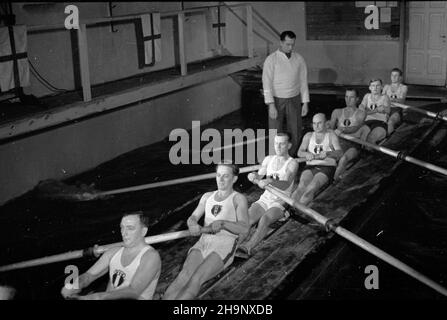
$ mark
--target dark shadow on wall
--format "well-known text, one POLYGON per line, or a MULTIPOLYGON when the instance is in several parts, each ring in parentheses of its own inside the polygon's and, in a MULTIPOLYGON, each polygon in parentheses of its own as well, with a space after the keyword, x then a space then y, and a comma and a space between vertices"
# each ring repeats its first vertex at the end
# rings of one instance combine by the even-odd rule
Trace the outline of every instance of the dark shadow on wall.
POLYGON ((322 84, 323 83, 335 83, 338 77, 337 73, 335 70, 327 68, 322 68, 324 69, 320 69, 318 75, 318 83, 322 84))
POLYGON ((245 128, 268 128, 268 114, 266 105, 264 103, 264 99, 259 89, 242 89, 241 96, 241 113, 243 121, 245 128))

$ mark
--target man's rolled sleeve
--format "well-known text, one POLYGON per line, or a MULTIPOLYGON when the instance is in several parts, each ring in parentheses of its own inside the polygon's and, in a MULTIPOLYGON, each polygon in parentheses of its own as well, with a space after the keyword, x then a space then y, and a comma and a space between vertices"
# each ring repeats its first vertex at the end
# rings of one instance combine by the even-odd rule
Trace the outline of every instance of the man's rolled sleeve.
POLYGON ((273 63, 272 61, 268 56, 264 63, 262 77, 263 88, 265 104, 273 103, 274 102, 273 93, 273 63))
POLYGON ((308 85, 307 78, 307 67, 305 62, 302 58, 300 65, 300 75, 299 73, 300 81, 300 92, 302 103, 310 102, 308 85))

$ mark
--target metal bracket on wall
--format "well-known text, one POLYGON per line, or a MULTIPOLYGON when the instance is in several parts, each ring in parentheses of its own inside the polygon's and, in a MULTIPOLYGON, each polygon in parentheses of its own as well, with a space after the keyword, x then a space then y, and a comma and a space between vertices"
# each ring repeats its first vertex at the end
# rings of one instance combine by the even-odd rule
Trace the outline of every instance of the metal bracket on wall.
MULTIPOLYGON (((113 5, 112 2, 108 2, 108 11, 109 17, 113 17, 113 8, 117 7, 115 6, 117 5, 113 5)), ((114 33, 118 32, 117 28, 116 30, 114 24, 114 23, 112 20, 110 23, 111 32, 114 33)))

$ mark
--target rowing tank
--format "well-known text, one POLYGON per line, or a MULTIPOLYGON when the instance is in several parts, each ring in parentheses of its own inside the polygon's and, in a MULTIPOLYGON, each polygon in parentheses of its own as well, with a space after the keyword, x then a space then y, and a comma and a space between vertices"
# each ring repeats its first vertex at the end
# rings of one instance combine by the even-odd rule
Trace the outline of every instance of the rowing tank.
MULTIPOLYGON (((228 299, 239 300, 260 300, 278 297, 280 292, 296 269, 301 269, 306 266, 307 270, 316 252, 323 250, 329 243, 333 242, 333 234, 325 231, 320 227, 311 224, 296 211, 291 209, 295 214, 288 221, 275 223, 266 238, 256 247, 252 256, 248 260, 236 258, 232 265, 218 276, 204 284, 199 295, 199 299, 224 300, 228 299)), ((361 159, 346 171, 343 179, 336 183, 331 184, 316 197, 309 207, 324 215, 334 223, 341 223, 348 219, 349 214, 366 202, 378 191, 383 180, 390 177, 403 162, 375 152, 363 154, 361 159)), ((403 151, 408 154, 417 149, 440 124, 411 114, 397 130, 381 145, 391 149, 403 151)), ((198 240, 193 238, 186 238, 179 241, 160 248, 163 261, 163 270, 156 291, 156 297, 160 297, 179 272, 189 249, 198 240)), ((256 186, 252 186, 246 193, 249 203, 255 202, 264 191, 256 186)))

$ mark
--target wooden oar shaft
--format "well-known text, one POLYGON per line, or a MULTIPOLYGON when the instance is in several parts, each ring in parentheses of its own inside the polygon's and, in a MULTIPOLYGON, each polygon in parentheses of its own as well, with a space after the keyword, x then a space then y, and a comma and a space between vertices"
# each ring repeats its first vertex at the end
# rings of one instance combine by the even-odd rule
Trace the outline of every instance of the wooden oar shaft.
POLYGON ((443 287, 419 272, 410 267, 404 263, 388 254, 387 253, 349 231, 339 226, 333 227, 326 225, 329 219, 323 216, 316 211, 305 206, 287 196, 279 189, 270 185, 268 185, 264 188, 269 191, 290 205, 296 208, 306 215, 337 234, 368 252, 381 259, 419 281, 430 287, 445 296, 447 296, 447 289, 443 287))
MULTIPOLYGON (((175 179, 163 181, 141 185, 100 192, 99 192, 94 195, 95 198, 98 197, 109 195, 124 193, 133 191, 137 191, 166 186, 203 180, 215 178, 215 171, 210 173, 193 176, 175 179)), ((257 170, 262 166, 258 165, 253 165, 251 166, 244 167, 240 169, 240 173, 245 173, 255 171, 257 170)), ((295 160, 299 163, 307 160, 304 158, 296 158, 295 160)), ((90 200, 89 198, 85 200, 90 200)))
POLYGON ((392 102, 392 106, 398 107, 404 109, 409 109, 414 111, 428 116, 434 118, 438 118, 442 120, 447 121, 447 116, 444 116, 438 115, 438 113, 433 112, 419 108, 395 102, 392 102))
MULTIPOLYGON (((215 177, 215 172, 193 176, 175 179, 163 181, 141 185, 123 188, 107 191, 99 192, 95 195, 100 196, 118 194, 133 191, 137 191, 149 189, 158 187, 162 187, 172 185, 210 179, 215 177)), ((260 167, 260 165, 254 165, 242 168, 241 167, 240 173, 243 173, 258 170, 260 167)))
MULTIPOLYGON (((95 255, 99 255, 103 253, 110 248, 123 245, 122 241, 110 244, 101 246, 97 246, 83 250, 70 251, 65 253, 44 257, 21 262, 11 264, 0 267, 0 272, 2 272, 43 265, 59 262, 75 259, 81 258, 87 255, 87 252, 92 251, 95 255)), ((185 231, 180 231, 169 233, 145 237, 146 244, 151 244, 163 242, 177 239, 190 236, 192 234, 187 230, 183 230, 185 231)))
POLYGON ((346 134, 340 133, 340 137, 347 140, 366 146, 398 159, 401 159, 419 166, 427 169, 433 171, 440 173, 447 176, 447 169, 440 167, 422 160, 417 159, 411 156, 405 155, 402 153, 385 147, 367 142, 352 136, 346 134))

